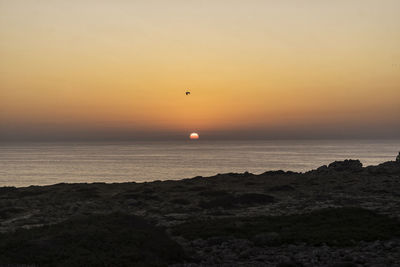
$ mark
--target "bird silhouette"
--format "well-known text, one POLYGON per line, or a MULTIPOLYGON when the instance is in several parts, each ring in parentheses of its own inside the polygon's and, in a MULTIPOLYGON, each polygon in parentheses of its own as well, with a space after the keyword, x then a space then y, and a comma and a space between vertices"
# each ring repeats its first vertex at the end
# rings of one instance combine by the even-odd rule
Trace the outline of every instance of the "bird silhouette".
POLYGON ((186 95, 190 95, 190 91, 186 91, 185 93, 186 95))

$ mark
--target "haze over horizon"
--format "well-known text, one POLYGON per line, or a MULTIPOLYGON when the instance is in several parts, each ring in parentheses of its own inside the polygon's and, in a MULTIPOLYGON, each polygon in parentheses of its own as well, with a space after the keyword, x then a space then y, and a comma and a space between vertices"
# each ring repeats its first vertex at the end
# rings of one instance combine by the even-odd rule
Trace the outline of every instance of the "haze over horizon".
POLYGON ((400 15, 400 0, 303 1, 297 4, 290 1, 141 1, 56 1, 0 0, 0 133, 0 141, 31 140, 155 140, 188 139, 190 132, 198 132, 201 139, 336 138, 400 138, 400 15), (191 95, 185 96, 186 89, 190 89, 191 95))

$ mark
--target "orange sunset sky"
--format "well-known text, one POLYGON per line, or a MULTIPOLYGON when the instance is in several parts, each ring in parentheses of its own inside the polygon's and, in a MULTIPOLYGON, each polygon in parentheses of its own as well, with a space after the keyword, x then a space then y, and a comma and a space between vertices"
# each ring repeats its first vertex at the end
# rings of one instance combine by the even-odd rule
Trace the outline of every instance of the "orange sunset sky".
POLYGON ((0 0, 0 140, 133 139, 162 139, 188 137, 191 132, 198 132, 202 138, 400 138, 400 0, 276 1, 190 1, 132 1, 118 0, 112 1, 0 0), (187 88, 192 92, 190 96, 184 95, 187 88))

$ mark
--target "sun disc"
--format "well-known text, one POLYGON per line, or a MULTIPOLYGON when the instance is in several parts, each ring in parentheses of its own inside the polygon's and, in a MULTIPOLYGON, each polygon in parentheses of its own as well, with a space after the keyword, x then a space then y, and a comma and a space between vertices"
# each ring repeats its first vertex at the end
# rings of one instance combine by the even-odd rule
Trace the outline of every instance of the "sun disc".
POLYGON ((191 133, 190 136, 191 141, 192 140, 196 140, 199 139, 199 135, 196 133, 191 133))

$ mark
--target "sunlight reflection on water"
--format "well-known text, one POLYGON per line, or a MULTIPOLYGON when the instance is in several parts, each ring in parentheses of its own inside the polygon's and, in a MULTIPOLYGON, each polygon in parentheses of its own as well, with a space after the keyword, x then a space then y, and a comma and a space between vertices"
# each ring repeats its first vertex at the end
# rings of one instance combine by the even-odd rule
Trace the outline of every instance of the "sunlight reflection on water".
POLYGON ((106 182, 145 181, 188 178, 196 176, 210 176, 219 173, 248 171, 257 174, 270 170, 279 170, 306 171, 337 160, 350 159, 360 159, 364 165, 371 165, 394 159, 400 150, 400 140, 380 141, 328 140, 254 141, 209 141, 199 140, 195 142, 186 141, 176 142, 141 142, 119 143, 34 143, 0 144, 0 186, 10 185, 19 186, 53 184, 63 182, 73 183, 78 182, 106 182))

